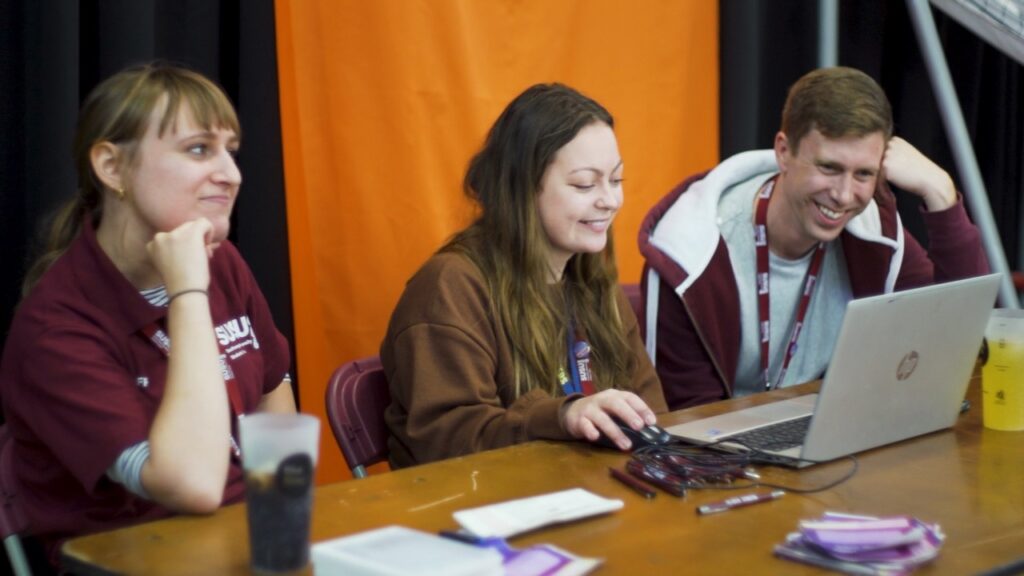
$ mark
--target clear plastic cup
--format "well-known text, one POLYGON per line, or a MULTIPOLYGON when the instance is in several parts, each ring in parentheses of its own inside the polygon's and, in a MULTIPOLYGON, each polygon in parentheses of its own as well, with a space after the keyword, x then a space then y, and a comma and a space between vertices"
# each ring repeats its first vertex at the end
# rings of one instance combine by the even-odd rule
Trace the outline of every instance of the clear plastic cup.
POLYGON ((314 475, 318 453, 320 421, 311 415, 259 413, 245 416, 239 419, 239 427, 243 467, 245 473, 247 512, 252 567, 255 573, 276 574, 296 572, 306 567, 309 561, 309 535, 314 475))
POLYGON ((988 354, 987 359, 982 368, 983 422, 986 428, 1008 431, 1017 431, 1024 430, 1024 310, 1010 309, 997 309, 992 312, 986 331, 988 354))

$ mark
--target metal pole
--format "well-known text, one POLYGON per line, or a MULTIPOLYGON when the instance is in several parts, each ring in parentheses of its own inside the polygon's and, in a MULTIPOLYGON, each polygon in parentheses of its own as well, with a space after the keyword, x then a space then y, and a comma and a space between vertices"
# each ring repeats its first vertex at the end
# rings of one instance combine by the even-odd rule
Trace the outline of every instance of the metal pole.
POLYGON ((818 64, 819 68, 832 67, 838 65, 838 0, 819 0, 819 32, 818 55, 818 64))
POLYGON ((988 198, 945 58, 927 0, 907 0, 907 5, 937 100, 948 140, 954 156, 964 189, 964 197, 970 208, 974 220, 980 231, 983 244, 992 270, 1003 273, 1000 286, 999 299, 1002 306, 1010 308, 1019 308, 1018 295, 1013 286, 1009 268, 992 214, 988 198))

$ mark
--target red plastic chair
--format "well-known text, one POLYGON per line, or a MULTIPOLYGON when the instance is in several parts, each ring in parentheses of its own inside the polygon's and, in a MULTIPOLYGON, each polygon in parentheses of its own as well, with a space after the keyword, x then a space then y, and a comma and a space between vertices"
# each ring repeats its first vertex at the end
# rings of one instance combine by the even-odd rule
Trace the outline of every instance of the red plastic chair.
POLYGON ((388 455, 388 439, 389 433, 384 420, 384 410, 390 403, 390 391, 379 358, 371 357, 349 362, 338 367, 330 378, 326 391, 326 408, 328 420, 335 438, 354 477, 363 478, 367 476, 366 467, 386 459, 388 455))
POLYGON ((21 509, 17 494, 17 484, 14 476, 13 453, 13 440, 10 436, 6 426, 0 425, 0 534, 3 538, 5 549, 15 576, 31 576, 31 571, 20 540, 19 534, 24 534, 28 525, 26 517, 21 509))

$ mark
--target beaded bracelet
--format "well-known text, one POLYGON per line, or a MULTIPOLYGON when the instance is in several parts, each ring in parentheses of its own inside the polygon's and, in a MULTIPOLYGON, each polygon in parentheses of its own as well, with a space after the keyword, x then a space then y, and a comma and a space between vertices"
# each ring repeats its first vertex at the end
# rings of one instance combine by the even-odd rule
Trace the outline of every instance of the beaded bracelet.
POLYGON ((177 298, 183 295, 190 293, 201 293, 208 296, 208 291, 205 289, 197 288, 188 289, 182 290, 170 296, 169 296, 167 304, 169 306, 177 298))

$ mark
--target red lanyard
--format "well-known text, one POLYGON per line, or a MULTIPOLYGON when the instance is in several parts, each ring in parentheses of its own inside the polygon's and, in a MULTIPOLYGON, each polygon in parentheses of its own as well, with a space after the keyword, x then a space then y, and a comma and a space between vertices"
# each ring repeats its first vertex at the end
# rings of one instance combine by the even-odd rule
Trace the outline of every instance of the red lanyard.
MULTIPOLYGON (((769 373, 769 346, 770 340, 769 253, 766 221, 769 200, 773 192, 775 181, 774 177, 761 186, 756 199, 754 227, 756 252, 756 277, 761 345, 761 366, 765 390, 773 389, 769 373)), ((826 247, 825 242, 819 242, 808 268, 801 297, 798 306, 796 319, 791 336, 788 342, 782 367, 776 381, 775 388, 781 385, 791 361, 797 350, 797 343, 824 258, 826 247)))
MULTIPOLYGON (((244 415, 244 408, 240 391, 232 369, 226 351, 218 344, 220 352, 219 361, 222 374, 227 390, 233 423, 239 417, 244 415)), ((170 340, 166 333, 154 322, 142 328, 141 332, 162 352, 165 357, 169 357, 170 349, 170 340)), ((232 432, 230 439, 232 451, 236 457, 240 457, 241 453, 239 445, 232 432)))

